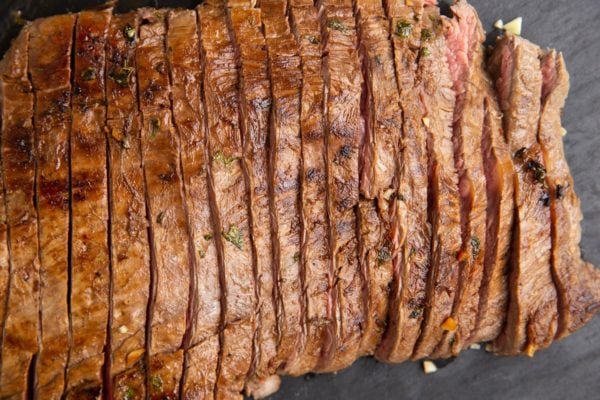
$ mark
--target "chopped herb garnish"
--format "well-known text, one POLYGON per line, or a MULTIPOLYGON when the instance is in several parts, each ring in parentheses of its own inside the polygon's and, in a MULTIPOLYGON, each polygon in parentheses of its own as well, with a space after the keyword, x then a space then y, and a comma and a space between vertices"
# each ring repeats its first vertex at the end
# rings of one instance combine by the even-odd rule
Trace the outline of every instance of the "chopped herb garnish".
POLYGON ((535 181, 543 185, 545 184, 546 170, 544 166, 539 162, 535 160, 531 159, 527 162, 527 167, 531 172, 532 170, 535 181))
POLYGON ((381 57, 378 55, 377 54, 374 58, 374 61, 377 66, 379 66, 383 65, 383 63, 381 57))
POLYGON ((401 20, 397 22, 395 31, 394 32, 396 35, 402 38, 409 38, 412 33, 413 29, 413 25, 409 22, 405 20, 401 20))
POLYGON ((431 30, 427 29, 423 29, 421 33, 421 40, 426 41, 428 41, 434 38, 434 34, 431 30))
POLYGON ((300 253, 298 252, 296 252, 293 257, 293 261, 296 263, 299 262, 300 258, 300 253))
POLYGON ((315 36, 311 35, 305 35, 305 39, 310 43, 312 44, 316 44, 320 43, 320 39, 315 36))
POLYGON ((163 211, 161 211, 157 216, 156 221, 158 224, 162 224, 163 221, 165 216, 165 212, 163 211))
POLYGON ((555 194, 556 198, 560 200, 561 199, 565 197, 566 191, 567 190, 569 186, 568 184, 563 186, 563 185, 558 184, 557 186, 556 184, 556 190, 555 194))
POLYGON ((124 396, 124 400, 133 400, 135 395, 135 393, 133 389, 129 387, 125 390, 124 396))
POLYGON ((149 124, 150 122, 150 139, 155 139, 160 129, 161 125, 160 120, 159 120, 156 118, 151 118, 149 124))
POLYGON ((206 253, 207 252, 203 249, 199 249, 198 251, 199 255, 200 260, 201 259, 205 257, 206 253))
POLYGON ((520 148, 516 153, 515 151, 514 158, 516 159, 520 159, 524 158, 525 153, 527 152, 527 148, 525 147, 520 148))
POLYGON ((109 74, 109 78, 111 79, 121 86, 128 86, 131 74, 133 73, 133 68, 127 66, 123 66, 116 69, 109 74))
POLYGON ((97 76, 96 69, 91 67, 85 69, 81 72, 81 76, 84 81, 90 81, 95 80, 97 76))
POLYGON ((421 308, 415 308, 417 309, 413 309, 409 316, 410 319, 415 319, 422 315, 423 309, 421 308))
POLYGON ((471 245, 473 258, 476 258, 479 254, 481 249, 480 248, 481 244, 479 238, 475 236, 474 235, 471 239, 471 245))
POLYGON ((378 262, 380 265, 388 261, 392 258, 391 252, 388 246, 384 246, 379 249, 378 254, 378 262))
POLYGON ((131 44, 135 42, 136 36, 136 31, 134 27, 133 27, 129 24, 127 24, 123 29, 123 35, 127 41, 131 44))
POLYGON ((243 245, 243 238, 242 233, 238 227, 234 225, 231 225, 227 231, 223 231, 222 234, 225 239, 241 250, 243 245))
POLYGON ((229 157, 225 155, 222 151, 217 151, 213 156, 213 160, 220 162, 224 165, 227 166, 239 159, 236 157, 229 157))
POLYGON ((212 240, 213 236, 212 234, 206 234, 203 236, 206 241, 208 241, 212 240))
POLYGON ((347 31, 347 27, 343 24, 339 18, 332 18, 328 20, 328 27, 342 32, 346 32, 347 31))
POLYGON ((426 57, 430 56, 431 53, 428 47, 422 47, 420 51, 420 53, 422 57, 426 57))
POLYGON ((253 102, 255 107, 259 109, 265 109, 271 106, 271 100, 270 98, 266 98, 264 99, 255 99, 253 102))
POLYGON ((162 390, 162 387, 163 383, 161 378, 159 377, 161 376, 151 376, 149 379, 151 386, 158 391, 162 390))

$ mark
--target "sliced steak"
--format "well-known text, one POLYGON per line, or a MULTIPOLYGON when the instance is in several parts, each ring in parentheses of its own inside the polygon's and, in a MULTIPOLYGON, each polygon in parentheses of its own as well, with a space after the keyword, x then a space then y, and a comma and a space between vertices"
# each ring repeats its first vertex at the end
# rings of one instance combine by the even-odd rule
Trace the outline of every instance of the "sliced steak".
POLYGON ((551 248, 549 195, 544 180, 545 171, 543 155, 536 139, 538 130, 542 87, 542 76, 539 60, 539 48, 523 39, 507 34, 497 43, 488 65, 499 95, 505 133, 515 166, 515 202, 516 208, 511 255, 511 274, 509 282, 509 300, 507 320, 503 332, 494 344, 495 351, 504 354, 526 353, 532 355, 537 349, 547 347, 554 338, 557 327, 557 297, 551 274, 550 261, 551 248))
POLYGON ((566 161, 562 136, 561 115, 569 88, 569 78, 562 56, 551 50, 540 60, 543 77, 542 92, 542 110, 538 135, 546 170, 546 181, 548 189, 552 227, 551 231, 552 247, 551 259, 553 276, 558 292, 558 325, 557 338, 563 338, 581 327, 600 310, 600 273, 582 262, 579 244, 581 236, 580 224, 582 217, 579 199, 574 191, 574 183, 566 161))
POLYGON ((332 321, 328 318, 330 265, 329 226, 326 204, 327 186, 324 140, 323 93, 321 27, 317 8, 313 7, 312 1, 300 0, 291 2, 292 6, 289 13, 290 22, 294 36, 299 46, 302 70, 302 85, 300 115, 300 123, 302 140, 301 183, 302 225, 302 246, 300 258, 305 294, 304 309, 305 327, 304 362, 303 369, 296 369, 295 373, 305 373, 314 369, 320 358, 325 333, 331 326, 332 321))
POLYGON ((136 75, 132 72, 128 79, 113 79, 123 73, 123 68, 135 68, 135 49, 138 43, 138 20, 136 12, 112 17, 108 33, 106 70, 109 78, 106 83, 106 87, 109 163, 109 187, 111 243, 111 297, 110 350, 110 382, 109 394, 118 399, 126 399, 130 395, 145 397, 145 372, 143 358, 146 337, 145 332, 150 284, 150 251, 147 228, 145 190, 141 153, 141 123, 138 109, 136 75))
POLYGON ((219 252, 222 314, 221 325, 220 350, 216 388, 216 398, 240 398, 247 374, 251 366, 255 325, 255 286, 253 270, 253 257, 248 210, 249 196, 242 168, 243 149, 239 124, 238 77, 235 49, 230 39, 227 24, 226 11, 219 1, 209 1, 198 7, 201 31, 200 35, 204 67, 204 88, 208 151, 211 158, 209 166, 210 176, 209 183, 213 225, 220 234, 215 236, 219 252))
POLYGON ((380 0, 364 0, 357 3, 357 22, 364 80, 366 89, 362 101, 362 112, 365 122, 365 133, 362 144, 360 164, 362 169, 360 179, 361 193, 362 197, 359 204, 359 228, 361 233, 359 237, 360 261, 364 281, 365 319, 360 354, 373 354, 384 332, 388 311, 389 290, 391 287, 393 275, 393 260, 401 256, 402 245, 400 235, 406 231, 406 212, 401 212, 398 196, 400 167, 402 163, 401 145, 402 121, 402 111, 400 105, 400 98, 396 81, 392 43, 389 40, 389 22, 383 14, 383 8, 380 0))
POLYGON ((453 138, 455 165, 459 179, 460 211, 462 246, 458 256, 460 263, 460 274, 457 293, 454 302, 452 317, 457 324, 456 330, 447 331, 432 356, 438 358, 457 355, 465 345, 475 327, 479 301, 479 290, 483 274, 484 251, 486 240, 486 211, 487 207, 486 182, 482 152, 482 140, 484 121, 484 97, 485 91, 480 76, 486 73, 483 67, 483 43, 485 35, 476 12, 470 5, 463 1, 458 1, 452 7, 452 18, 444 18, 444 34, 447 42, 446 55, 451 73, 456 100, 456 106, 454 112, 453 138))
POLYGON ((69 266, 69 135, 71 123, 71 54, 75 15, 64 15, 35 21, 32 25, 29 44, 29 72, 35 97, 34 124, 38 150, 36 185, 37 206, 39 222, 40 270, 41 291, 40 296, 41 333, 40 350, 36 365, 37 385, 35 392, 49 398, 56 398, 62 395, 64 387, 64 378, 69 346, 68 282, 69 266), (63 62, 56 61, 64 58, 63 62))
POLYGON ((300 101, 302 82, 302 75, 298 45, 291 31, 286 15, 286 2, 282 0, 263 0, 260 5, 267 46, 273 103, 271 118, 269 144, 271 152, 269 163, 270 188, 275 274, 277 285, 278 351, 276 365, 281 370, 291 374, 296 374, 304 370, 305 325, 303 300, 304 290, 301 274, 301 194, 300 190, 301 158, 300 101))
POLYGON ((100 394, 102 389, 102 373, 109 307, 110 262, 108 245, 109 227, 106 139, 105 46, 112 10, 98 11, 86 11, 78 14, 75 30, 72 113, 72 121, 70 139, 71 219, 71 285, 70 290, 71 344, 67 372, 67 399, 94 398, 100 394))
POLYGON ((257 305, 257 324, 254 339, 254 354, 252 367, 246 385, 246 394, 250 395, 261 388, 264 382, 274 375, 272 361, 277 354, 277 328, 275 306, 273 294, 273 256, 271 240, 271 221, 270 217, 268 153, 269 147, 269 116, 271 112, 271 95, 268 71, 268 58, 266 41, 262 33, 261 10, 253 8, 244 8, 240 6, 231 8, 229 15, 229 21, 235 44, 240 68, 240 124, 243 146, 243 170, 249 185, 250 213, 252 244, 255 257, 255 272, 257 305))
POLYGON ((459 261, 457 256, 461 248, 458 177, 454 162, 454 155, 452 139, 452 131, 455 103, 455 95, 452 85, 452 77, 446 58, 446 41, 441 30, 441 23, 438 7, 425 7, 423 18, 422 42, 419 58, 420 95, 425 111, 423 122, 428 133, 427 146, 429 157, 429 199, 428 203, 429 221, 432 227, 430 269, 427 280, 426 298, 427 302, 419 340, 411 358, 417 359, 430 355, 443 336, 448 325, 452 326, 451 314, 459 277, 459 261))
POLYGON ((182 398, 188 399, 213 397, 219 351, 219 340, 218 333, 221 315, 220 298, 219 268, 210 211, 208 184, 206 146, 206 128, 202 95, 202 74, 199 53, 199 40, 195 12, 190 10, 170 11, 167 22, 168 26, 167 44, 172 86, 173 115, 179 135, 182 171, 192 244, 195 269, 190 302, 186 362, 182 398))
POLYGON ((35 167, 36 159, 34 126, 32 120, 34 113, 34 99, 31 84, 28 78, 28 45, 30 38, 30 27, 25 27, 15 41, 0 63, 0 95, 2 110, 1 154, 8 229, 10 264, 9 288, 5 302, 4 328, 1 352, 2 365, 0 371, 0 398, 25 398, 27 389, 27 377, 34 356, 38 351, 40 266, 38 252, 38 224, 35 200, 35 167))
POLYGON ((170 99, 171 89, 169 80, 166 41, 166 10, 142 9, 139 13, 140 22, 139 41, 136 51, 136 58, 139 104, 142 116, 141 143, 151 250, 151 281, 150 304, 148 309, 146 335, 147 375, 147 390, 150 398, 154 399, 177 396, 182 375, 183 355, 181 348, 185 333, 188 309, 191 266, 189 237, 179 153, 179 138, 173 125, 170 99))
POLYGON ((326 3, 321 11, 321 19, 323 43, 323 71, 325 90, 324 106, 325 114, 325 130, 327 158, 327 207, 330 220, 331 281, 332 297, 329 317, 335 321, 334 329, 328 332, 321 359, 317 368, 319 372, 332 372, 351 365, 359 354, 365 315, 363 296, 363 284, 358 256, 357 225, 357 211, 359 199, 359 151, 364 132, 364 123, 360 112, 363 82, 359 59, 355 22, 350 1, 343 1, 337 8, 326 3))
POLYGON ((400 255, 394 261, 394 273, 390 302, 390 307, 386 331, 376 354, 377 359, 389 362, 400 362, 409 358, 419 336, 425 303, 425 294, 426 282, 429 265, 431 234, 428 218, 428 171, 427 132, 423 122, 424 113, 422 101, 418 94, 419 84, 417 77, 418 58, 421 44, 421 22, 423 7, 421 3, 416 2, 411 6, 405 6, 403 1, 388 2, 388 13, 393 16, 391 24, 396 76, 399 90, 403 116, 402 151, 402 159, 399 188, 400 212, 399 220, 404 219, 407 230, 400 235, 403 245, 400 255))

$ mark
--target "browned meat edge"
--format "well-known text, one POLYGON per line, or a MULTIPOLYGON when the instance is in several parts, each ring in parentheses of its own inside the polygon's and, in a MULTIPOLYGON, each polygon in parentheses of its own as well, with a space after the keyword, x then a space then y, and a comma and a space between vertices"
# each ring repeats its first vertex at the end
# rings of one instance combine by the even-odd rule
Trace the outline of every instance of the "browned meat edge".
POLYGON ((446 53, 456 97, 456 106, 454 111, 453 138, 455 165, 459 179, 460 211, 462 246, 458 256, 460 263, 460 274, 457 291, 453 306, 452 317, 457 325, 454 330, 447 331, 437 348, 431 356, 437 358, 457 355, 464 347, 475 327, 479 300, 479 290, 483 274, 484 251, 486 240, 486 210, 487 206, 486 181, 481 147, 484 121, 484 89, 479 76, 486 73, 482 67, 483 63, 482 46, 485 36, 476 11, 464 1, 457 1, 451 8, 453 17, 443 19, 444 29, 447 44, 446 53))
POLYGON ((431 233, 427 215, 428 211, 428 175, 427 132, 423 122, 424 112, 422 103, 417 91, 419 84, 417 77, 418 60, 421 43, 421 22, 423 7, 419 1, 409 8, 401 2, 390 2, 387 7, 390 17, 396 74, 403 115, 402 160, 400 175, 400 216, 405 220, 406 230, 400 235, 403 246, 400 257, 394 258, 394 274, 386 332, 376 353, 378 359, 389 362, 400 362, 409 358, 419 336, 425 303, 426 280, 429 267, 431 233))
POLYGON ((321 11, 321 18, 323 49, 323 72, 325 87, 325 98, 324 102, 328 187, 327 199, 330 222, 331 257, 332 263, 330 283, 332 289, 330 315, 335 322, 334 329, 328 333, 321 360, 317 368, 319 372, 333 372, 351 365, 357 357, 362 336, 362 327, 365 317, 362 296, 363 282, 358 257, 358 227, 356 214, 359 198, 359 148, 364 132, 364 124, 360 111, 360 105, 363 85, 358 52, 355 22, 350 2, 346 1, 339 7, 331 7, 326 3, 321 11))
POLYGON ((35 21, 31 26, 28 54, 28 69, 35 98, 34 126, 36 133, 37 150, 36 193, 39 224, 40 260, 40 348, 36 365, 36 388, 30 388, 30 392, 50 397, 59 397, 63 394, 65 373, 69 344, 68 281, 69 259, 69 134, 71 123, 71 55, 75 15, 63 15, 35 21))
POLYGON ((417 359, 429 355, 443 336, 446 324, 450 318, 458 283, 459 272, 458 255, 461 246, 460 231, 458 177, 455 167, 452 140, 452 128, 455 99, 450 73, 446 58, 446 43, 443 35, 437 7, 425 7, 423 19, 423 29, 428 29, 431 37, 421 45, 419 64, 419 77, 422 87, 421 96, 426 112, 424 123, 428 132, 429 174, 429 220, 432 226, 431 263, 427 284, 426 297, 427 304, 422 325, 422 331, 412 358, 417 359))
POLYGON ((389 40, 390 32, 388 19, 384 16, 381 1, 373 0, 367 0, 356 3, 356 13, 364 83, 363 98, 361 103, 365 124, 365 131, 359 163, 362 169, 360 179, 361 193, 362 197, 359 204, 359 249, 361 266, 364 283, 365 319, 360 354, 367 355, 373 354, 384 332, 388 311, 388 304, 393 274, 393 260, 401 257, 402 241, 400 235, 406 231, 406 214, 399 204, 398 195, 402 158, 401 150, 402 114, 398 89, 396 81, 392 43, 389 40))
POLYGON ((204 81, 205 111, 209 153, 211 158, 209 183, 214 229, 222 234, 215 236, 219 252, 222 311, 220 343, 221 347, 218 366, 216 389, 216 398, 239 398, 244 386, 246 376, 251 366, 255 320, 255 285, 253 271, 253 255, 248 214, 248 195, 241 164, 243 154, 238 113, 238 72, 236 68, 235 50, 228 33, 225 9, 221 3, 209 1, 198 7, 201 30, 202 59, 204 63, 204 81))
POLYGON ((581 327, 600 310, 600 273, 582 261, 579 244, 581 236, 580 224, 582 217, 579 199, 574 191, 574 183, 567 164, 564 152, 560 118, 569 88, 569 77, 565 67, 563 57, 554 51, 550 51, 541 58, 541 66, 543 78, 542 91, 542 108, 538 138, 543 154, 550 205, 551 221, 552 254, 551 258, 553 278, 558 291, 558 323, 557 338, 565 337, 581 327))
POLYGON ((306 340, 304 351, 306 359, 303 370, 293 371, 297 373, 305 373, 314 369, 319 361, 325 333, 331 328, 332 321, 328 318, 330 258, 329 223, 326 204, 327 188, 325 142, 324 135, 322 58, 321 32, 318 10, 312 6, 312 1, 301 0, 293 2, 289 14, 290 22, 295 38, 299 45, 303 78, 301 98, 300 118, 302 141, 301 183, 302 223, 302 248, 300 258, 305 299, 306 340))
POLYGON ((136 68, 135 55, 138 39, 139 20, 136 12, 114 16, 109 27, 107 46, 107 105, 109 185, 109 192, 111 227, 111 308, 106 372, 104 384, 106 397, 122 400, 134 396, 146 397, 146 376, 144 363, 145 335, 150 284, 150 250, 146 214, 146 189, 144 183, 141 149, 141 125, 137 95, 137 81, 135 72, 129 73, 128 68, 136 68))
POLYGON ((13 398, 25 398, 27 391, 27 379, 31 369, 35 367, 35 355, 39 348, 38 338, 39 328, 39 286, 38 225, 35 201, 35 152, 33 119, 34 107, 34 98, 27 72, 27 51, 30 34, 30 27, 26 26, 0 64, 0 86, 2 105, 2 133, 1 138, 2 166, 5 183, 4 194, 6 203, 10 262, 9 287, 5 302, 0 378, 0 397, 13 398))
POLYGON ((507 319, 503 332, 495 342, 494 347, 497 352, 504 354, 514 354, 524 351, 531 356, 537 349, 547 347, 553 340, 557 327, 557 305, 556 290, 552 280, 550 264, 551 241, 550 234, 550 214, 548 194, 544 179, 545 170, 541 151, 536 139, 538 129, 542 88, 542 75, 539 62, 539 48, 523 39, 506 34, 497 44, 488 65, 494 79, 504 117, 504 128, 515 166, 515 202, 516 206, 511 259, 511 275, 509 279, 509 303, 507 319))
POLYGON ((273 360, 277 354, 277 325, 273 292, 273 256, 271 238, 271 229, 269 191, 269 172, 268 168, 269 152, 269 118, 271 111, 271 91, 268 73, 268 58, 266 42, 262 30, 261 10, 236 5, 229 10, 228 21, 232 38, 237 51, 237 60, 240 72, 240 88, 239 92, 240 104, 240 124, 243 146, 243 170, 249 186, 250 216, 255 268, 254 272, 256 281, 255 294, 257 301, 257 322, 253 342, 253 359, 245 387, 246 395, 259 395, 267 380, 272 381, 276 391, 279 386, 279 377, 274 374, 273 360))
POLYGON ((96 398, 102 391, 102 370, 107 333, 109 306, 110 264, 109 249, 109 215, 108 208, 106 136, 105 49, 107 32, 112 14, 112 9, 101 11, 86 11, 79 13, 75 29, 73 81, 73 117, 70 138, 71 209, 71 261, 70 300, 71 336, 70 351, 67 372, 66 399, 96 398), (89 74, 96 74, 96 79, 88 80, 89 74))

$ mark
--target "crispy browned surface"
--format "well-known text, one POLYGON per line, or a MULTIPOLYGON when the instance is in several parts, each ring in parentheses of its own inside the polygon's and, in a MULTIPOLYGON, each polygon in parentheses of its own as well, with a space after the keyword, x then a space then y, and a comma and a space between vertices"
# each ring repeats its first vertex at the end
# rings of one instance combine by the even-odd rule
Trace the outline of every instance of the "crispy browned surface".
POLYGON ((541 106, 542 76, 539 60, 539 49, 523 39, 507 35, 497 44, 488 66, 495 80, 500 99, 501 110, 504 114, 504 128, 515 167, 515 202, 516 210, 511 259, 511 275, 509 279, 509 302, 507 319, 503 332, 494 344, 496 351, 505 354, 514 354, 525 350, 529 355, 537 349, 547 347, 552 341, 557 329, 557 305, 556 290, 552 280, 550 264, 551 241, 550 234, 550 210, 544 199, 547 194, 546 188, 536 175, 535 163, 543 164, 544 160, 536 139, 541 106))
POLYGON ((318 369, 323 372, 339 370, 352 364, 358 355, 362 334, 362 326, 365 319, 360 266, 358 260, 357 223, 356 210, 359 198, 359 145, 364 132, 364 123, 360 112, 361 90, 363 82, 358 58, 357 41, 354 17, 350 5, 347 1, 341 8, 326 7, 322 11, 321 23, 323 31, 324 47, 323 71, 325 82, 325 125, 328 185, 327 204, 330 221, 330 242, 332 265, 331 283, 333 290, 330 314, 335 321, 334 330, 330 332, 318 369))
POLYGON ((167 44, 172 87, 172 109, 179 137, 185 197, 189 220, 195 269, 191 302, 186 361, 187 368, 185 372, 182 397, 187 398, 205 398, 212 397, 216 376, 216 370, 219 350, 218 341, 218 331, 220 320, 219 284, 218 263, 213 229, 210 216, 205 145, 206 141, 206 127, 201 93, 202 83, 198 37, 195 12, 190 10, 170 11, 168 18, 167 44), (201 352, 193 349, 198 346, 201 352))
POLYGON ((300 117, 302 142, 301 183, 302 219, 302 246, 300 259, 305 290, 304 315, 306 321, 305 330, 305 370, 313 370, 319 360, 326 330, 331 328, 332 320, 328 317, 330 252, 329 247, 329 222, 326 206, 326 172, 323 123, 323 84, 321 56, 322 52, 320 23, 317 9, 311 6, 300 6, 303 2, 298 2, 298 7, 292 7, 289 14, 293 33, 299 45, 303 79, 301 96, 300 117))
POLYGON ((205 112, 207 119, 208 152, 210 157, 210 192, 213 214, 213 222, 220 234, 215 236, 219 250, 221 291, 222 295, 221 342, 216 390, 216 398, 240 398, 252 360, 252 348, 255 325, 255 286, 252 261, 253 255, 248 214, 248 192, 242 169, 241 160, 243 153, 239 123, 238 106, 238 73, 236 69, 235 50, 230 40, 224 7, 217 2, 208 2, 198 7, 201 32, 201 44, 205 71, 204 78, 205 112))
POLYGON ((360 232, 359 245, 365 292, 365 322, 360 354, 373 354, 382 337, 388 313, 388 303, 393 274, 393 260, 402 256, 400 251, 402 244, 400 235, 406 231, 405 213, 401 212, 398 198, 399 174, 403 159, 401 152, 402 114, 394 64, 393 47, 389 39, 389 22, 384 16, 380 1, 368 0, 360 3, 359 30, 359 40, 363 63, 363 73, 366 84, 366 97, 362 99, 363 114, 365 118, 365 134, 361 151, 361 194, 365 199, 360 201, 359 208, 360 212, 359 225, 360 232))
POLYGON ((269 118, 272 103, 268 70, 268 57, 265 38, 262 33, 261 11, 257 9, 243 9, 238 7, 230 9, 229 16, 230 29, 232 32, 240 66, 240 89, 239 93, 240 105, 241 130, 243 146, 243 168, 249 187, 250 213, 252 244, 255 257, 255 267, 257 306, 257 323, 254 338, 254 353, 252 366, 246 387, 246 394, 250 395, 262 381, 275 373, 272 362, 277 353, 277 329, 275 307, 273 292, 273 257, 271 241, 271 224, 270 215, 268 159, 269 139, 269 118))
POLYGON ((432 356, 438 358, 459 354, 475 327, 479 300, 479 290, 483 274, 484 251, 486 240, 486 210, 487 206, 486 183, 481 146, 484 122, 484 89, 481 84, 480 75, 485 74, 483 67, 482 45, 485 38, 485 34, 474 9, 464 2, 458 2, 452 8, 453 18, 443 20, 447 45, 446 57, 451 68, 454 89, 456 97, 456 105, 454 114, 453 137, 455 164, 459 179, 460 211, 462 243, 461 253, 460 274, 452 315, 458 326, 455 331, 446 333, 432 356))
MULTIPOLYGON (((128 390, 138 396, 145 396, 145 372, 142 368, 150 282, 150 251, 147 231, 145 190, 141 156, 140 137, 141 129, 137 98, 136 76, 132 73, 128 81, 119 83, 114 79, 107 79, 107 105, 109 160, 109 189, 111 229, 112 306, 110 375, 113 380, 113 396, 117 399, 123 399, 128 390)), ((118 75, 125 68, 135 68, 135 49, 137 45, 138 18, 136 13, 114 16, 109 27, 107 49, 107 72, 109 77, 118 75)))
MULTIPOLYGON (((399 219, 405 221, 406 229, 400 236, 403 241, 402 256, 394 261, 394 278, 392 288, 387 329, 376 353, 378 359, 389 362, 400 362, 409 358, 419 336, 425 303, 425 290, 427 274, 429 269, 430 243, 430 225, 427 218, 428 207, 427 132, 422 120, 424 115, 422 102, 417 92, 418 84, 417 78, 418 56, 421 44, 421 26, 418 22, 422 16, 422 4, 416 4, 411 7, 400 7, 394 8, 395 18, 392 19, 392 27, 396 76, 399 89, 403 115, 402 160, 399 189, 401 197, 399 212, 399 219), (399 27, 408 25, 410 30, 406 36, 399 27)), ((396 2, 390 2, 388 6, 393 7, 396 2)))
POLYGON ((550 198, 552 253, 551 259, 553 276, 558 292, 558 306, 559 313, 557 338, 563 338, 581 327, 600 310, 600 297, 598 272, 588 266, 582 261, 580 246, 582 213, 579 199, 573 189, 574 183, 566 161, 561 130, 561 114, 569 89, 569 78, 562 55, 550 50, 541 61, 543 77, 542 96, 542 108, 538 138, 542 151, 547 174, 546 179, 550 198))
POLYGON ((71 343, 67 374, 67 397, 75 399, 100 393, 102 386, 102 370, 109 304, 108 200, 107 195, 105 77, 105 47, 107 31, 111 16, 111 9, 101 12, 86 11, 78 14, 75 33, 73 83, 73 117, 70 138, 71 198, 72 219, 71 262, 71 343), (89 74, 96 74, 96 79, 89 79, 89 74))
MULTIPOLYGON (((6 216, 6 208, 4 188, 4 180, 3 173, 0 171, 0 181, 2 184, 2 190, 0 190, 0 222, 0 248, 0 289, 1 293, 0 304, 0 332, 4 332, 5 310, 5 305, 7 298, 9 285, 10 263, 8 236, 8 226, 6 216)), ((2 362, 0 356, 0 370, 2 362)), ((0 338, 0 344, 2 343, 0 338)))
POLYGON ((40 271, 41 345, 36 366, 37 384, 35 390, 40 398, 56 398, 63 394, 64 376, 68 353, 68 341, 69 319, 67 298, 68 286, 69 194, 69 136, 71 121, 71 72, 70 65, 73 33, 75 18, 72 14, 38 20, 32 24, 29 46, 29 72, 35 97, 34 124, 38 146, 36 189, 39 224, 40 256, 40 271), (66 57, 65 65, 55 61, 66 57))
POLYGON ((27 373, 33 356, 38 350, 39 270, 38 245, 38 225, 36 208, 34 203, 35 189, 34 184, 35 176, 34 132, 32 120, 34 111, 33 94, 27 74, 27 52, 31 29, 26 26, 0 64, 0 96, 2 104, 2 164, 9 239, 10 265, 9 291, 5 300, 6 313, 4 323, 0 377, 0 397, 17 398, 25 398, 27 383, 27 373))
POLYGON ((270 189, 275 271, 277 286, 278 350, 276 367, 294 374, 296 369, 303 370, 304 355, 305 327, 301 270, 301 217, 300 192, 301 144, 300 121, 300 99, 302 78, 298 45, 291 31, 285 15, 286 2, 282 0, 264 0, 260 5, 263 16, 263 23, 268 51, 273 107, 269 138, 271 150, 269 168, 271 184, 270 189))
POLYGON ((439 24, 439 10, 435 7, 426 7, 423 16, 423 29, 429 29, 433 37, 421 44, 418 75, 422 86, 420 95, 426 112, 424 124, 428 133, 429 173, 429 219, 432 229, 430 269, 427 280, 426 303, 421 335, 412 356, 413 360, 424 357, 431 353, 444 334, 442 325, 451 314, 459 277, 458 254, 461 246, 459 209, 458 176, 455 168, 452 138, 452 128, 455 99, 451 78, 446 57, 446 43, 439 24))

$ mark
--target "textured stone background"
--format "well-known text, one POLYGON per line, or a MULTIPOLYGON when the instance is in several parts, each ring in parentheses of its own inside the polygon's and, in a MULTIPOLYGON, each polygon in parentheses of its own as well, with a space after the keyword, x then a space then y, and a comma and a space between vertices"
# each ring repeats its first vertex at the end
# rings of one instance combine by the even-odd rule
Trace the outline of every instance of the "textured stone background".
MULTIPOLYGON (((450 364, 433 375, 424 375, 418 363, 390 366, 378 363, 371 359, 361 359, 352 367, 336 375, 310 376, 299 378, 285 378, 281 389, 272 399, 342 399, 346 400, 371 399, 444 399, 579 400, 600 399, 600 317, 596 317, 591 323, 571 337, 537 354, 533 360, 525 357, 509 358, 495 357, 483 351, 469 350, 450 364)), ((494 35, 492 24, 500 17, 506 22, 517 16, 524 17, 523 36, 542 46, 553 47, 564 52, 571 78, 571 90, 562 122, 569 133, 565 140, 569 162, 576 182, 576 189, 581 198, 584 215, 582 248, 586 258, 600 267, 600 115, 600 9, 598 0, 471 0, 478 10, 491 39, 494 35)), ((9 9, 20 9, 27 19, 86 8, 103 1, 85 0, 54 1, 46 0, 19 1, 5 0, 0 3, 0 49, 3 53, 18 29, 10 22, 9 9)), ((119 12, 145 5, 193 7, 198 1, 146 1, 124 0, 119 2, 119 12)))

